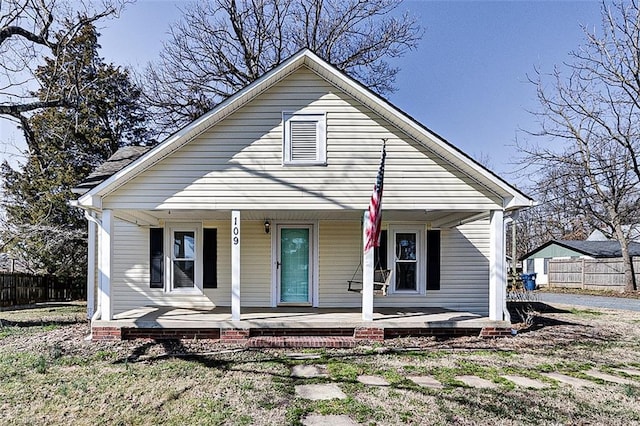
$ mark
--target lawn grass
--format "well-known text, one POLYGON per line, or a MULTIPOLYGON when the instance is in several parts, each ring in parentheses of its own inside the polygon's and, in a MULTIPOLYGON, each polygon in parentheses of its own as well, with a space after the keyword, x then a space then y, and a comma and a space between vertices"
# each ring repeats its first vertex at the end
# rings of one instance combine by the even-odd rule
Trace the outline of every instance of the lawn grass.
POLYGON ((319 359, 296 360, 280 350, 230 350, 211 342, 132 342, 94 343, 83 340, 88 328, 81 306, 54 306, 0 313, 0 424, 151 425, 300 425, 307 414, 346 415, 363 425, 477 424, 481 425, 562 424, 640 424, 640 377, 620 374, 638 384, 620 385, 589 378, 583 372, 592 368, 616 374, 615 367, 640 367, 637 356, 640 333, 634 325, 637 314, 608 311, 552 313, 537 319, 531 329, 523 329, 517 337, 491 340, 469 337, 441 341, 433 339, 399 339, 385 342, 386 350, 366 348, 307 351, 321 355, 319 359), (314 383, 336 383, 347 396, 345 400, 311 401, 295 397, 295 385, 314 383), (298 364, 326 365, 327 377, 308 379, 291 377, 291 368, 298 364), (593 387, 576 388, 559 384, 541 375, 547 372, 558 372, 592 381, 593 387), (520 388, 500 376, 507 374, 522 375, 550 384, 542 390, 520 388), (479 389, 463 386, 455 377, 470 374, 495 382, 497 389, 479 389), (443 382, 444 389, 419 387, 405 377, 412 375, 429 375, 443 382), (390 386, 365 386, 356 380, 360 374, 384 376, 390 386), (402 346, 421 347, 408 352, 402 346))

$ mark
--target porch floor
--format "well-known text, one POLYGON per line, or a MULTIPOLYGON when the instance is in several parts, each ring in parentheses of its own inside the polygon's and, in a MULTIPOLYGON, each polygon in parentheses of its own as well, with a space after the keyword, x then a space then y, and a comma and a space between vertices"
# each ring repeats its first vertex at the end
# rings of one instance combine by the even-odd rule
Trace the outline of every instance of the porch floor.
POLYGON ((91 327, 184 329, 197 328, 241 329, 318 329, 372 327, 383 329, 418 329, 425 328, 454 329, 508 328, 512 325, 507 321, 494 321, 482 316, 468 312, 448 310, 440 308, 375 308, 372 322, 362 321, 360 308, 316 308, 294 307, 264 308, 242 308, 241 321, 232 321, 229 307, 219 307, 209 310, 200 310, 170 307, 148 306, 128 311, 115 315, 112 321, 94 320, 91 327))

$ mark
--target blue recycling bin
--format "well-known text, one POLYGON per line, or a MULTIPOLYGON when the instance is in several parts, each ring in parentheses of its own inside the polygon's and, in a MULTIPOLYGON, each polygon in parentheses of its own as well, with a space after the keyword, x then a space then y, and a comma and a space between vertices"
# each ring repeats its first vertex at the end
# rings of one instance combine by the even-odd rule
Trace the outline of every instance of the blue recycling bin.
POLYGON ((525 290, 530 291, 532 291, 536 289, 536 284, 535 280, 537 274, 535 273, 528 273, 524 274, 521 274, 521 278, 522 278, 525 290))

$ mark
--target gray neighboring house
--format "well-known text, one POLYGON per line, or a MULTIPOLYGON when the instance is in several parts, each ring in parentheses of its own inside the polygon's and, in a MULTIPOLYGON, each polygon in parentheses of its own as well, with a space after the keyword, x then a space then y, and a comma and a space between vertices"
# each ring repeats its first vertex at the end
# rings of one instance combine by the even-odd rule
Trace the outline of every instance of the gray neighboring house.
MULTIPOLYGON (((548 268, 549 260, 554 259, 587 259, 610 258, 621 258, 620 242, 612 240, 601 241, 597 240, 551 240, 521 257, 525 273, 536 273, 536 284, 541 285, 548 284, 548 268)), ((631 256, 640 256, 640 243, 635 242, 631 242, 629 247, 631 256)))

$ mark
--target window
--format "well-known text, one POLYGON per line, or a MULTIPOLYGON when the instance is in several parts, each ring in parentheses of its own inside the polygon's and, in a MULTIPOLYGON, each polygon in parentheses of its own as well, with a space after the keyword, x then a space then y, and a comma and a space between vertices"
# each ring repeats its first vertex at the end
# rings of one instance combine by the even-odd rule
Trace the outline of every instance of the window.
POLYGON ((526 259, 526 271, 529 273, 533 273, 535 269, 534 266, 534 259, 526 259))
POLYGON ((395 291, 418 291, 418 236, 416 232, 399 232, 395 234, 395 266, 396 284, 395 291))
POLYGON ((170 239, 168 243, 174 246, 164 246, 164 228, 150 228, 149 240, 150 250, 150 288, 159 288, 168 291, 174 289, 217 288, 217 232, 215 228, 195 229, 175 229, 168 228, 170 239), (170 268, 166 269, 169 276, 165 279, 165 264, 164 255, 166 248, 171 250, 170 268), (195 248, 200 247, 200 238, 202 246, 200 252, 195 248))
POLYGON ((322 165, 326 164, 326 119, 324 113, 283 113, 284 138, 283 145, 283 163, 286 165, 322 165))
POLYGON ((548 269, 550 258, 544 258, 543 271, 544 274, 548 274, 548 269))
POLYGON ((193 288, 195 285, 195 266, 196 256, 195 235, 195 231, 173 231, 173 244, 172 257, 173 269, 172 284, 173 288, 193 288))

